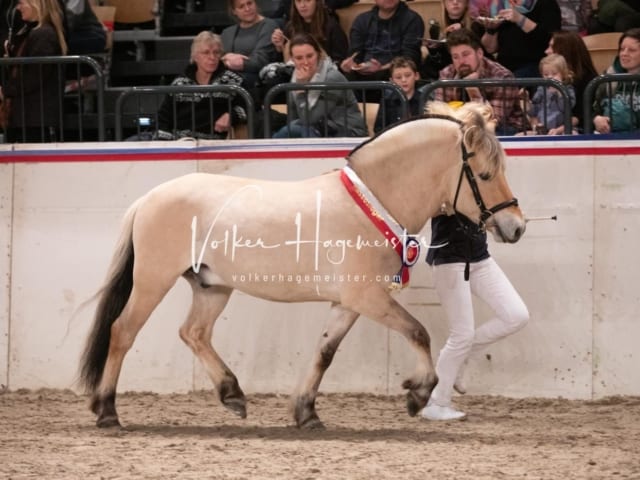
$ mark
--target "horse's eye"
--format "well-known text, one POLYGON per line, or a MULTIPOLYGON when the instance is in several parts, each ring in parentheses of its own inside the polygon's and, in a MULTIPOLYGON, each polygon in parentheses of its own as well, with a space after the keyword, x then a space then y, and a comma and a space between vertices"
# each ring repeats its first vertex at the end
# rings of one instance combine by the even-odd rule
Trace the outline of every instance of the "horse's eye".
POLYGON ((484 181, 487 181, 491 179, 491 175, 488 173, 484 172, 479 174, 479 178, 484 181))

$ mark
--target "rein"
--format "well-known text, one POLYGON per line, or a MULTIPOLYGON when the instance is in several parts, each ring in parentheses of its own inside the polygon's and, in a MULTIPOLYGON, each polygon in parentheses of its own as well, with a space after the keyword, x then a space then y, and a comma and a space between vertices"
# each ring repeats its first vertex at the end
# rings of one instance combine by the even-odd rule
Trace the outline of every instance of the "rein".
MULTIPOLYGON (((461 229, 468 238, 470 242, 473 238, 474 234, 470 232, 468 226, 465 225, 460 218, 461 214, 457 209, 457 204, 462 183, 463 177, 466 177, 473 194, 475 202, 481 213, 478 226, 478 230, 483 233, 486 232, 486 221, 493 215, 501 210, 514 206, 518 206, 518 201, 515 197, 509 200, 500 203, 490 208, 487 208, 480 193, 478 185, 468 160, 474 156, 476 152, 468 152, 463 142, 461 142, 462 158, 462 164, 453 204, 454 215, 461 229)), ((470 263, 468 257, 465 266, 464 275, 465 281, 469 280, 470 263)))

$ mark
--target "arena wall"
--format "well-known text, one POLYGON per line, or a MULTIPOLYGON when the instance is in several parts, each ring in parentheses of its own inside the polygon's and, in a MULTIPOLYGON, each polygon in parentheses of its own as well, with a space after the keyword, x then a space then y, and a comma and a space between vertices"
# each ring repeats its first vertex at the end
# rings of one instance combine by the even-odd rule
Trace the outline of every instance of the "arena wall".
MULTIPOLYGON (((530 309, 531 323, 522 331, 490 348, 485 354, 472 360, 469 370, 469 393, 574 398, 597 398, 610 395, 640 395, 637 342, 640 337, 637 240, 640 236, 640 140, 583 140, 547 140, 510 139, 503 142, 509 155, 507 176, 527 216, 558 215, 558 221, 531 222, 523 239, 516 245, 489 244, 492 253, 510 277, 530 309)), ((0 385, 10 388, 76 388, 78 362, 96 303, 82 306, 102 284, 124 212, 133 201, 154 186, 182 174, 198 171, 283 180, 297 180, 343 166, 345 155, 358 141, 325 139, 303 143, 260 141, 162 144, 124 143, 0 147, 0 385)), ((236 292, 214 328, 214 344, 247 392, 290 392, 307 366, 328 312, 327 303, 283 304, 264 301, 236 292)), ((204 372, 176 333, 187 312, 190 295, 188 285, 181 279, 145 326, 124 363, 119 389, 179 392, 212 387, 204 372)), ((398 394, 402 380, 412 372, 414 357, 403 337, 363 318, 346 337, 320 390, 398 394)), ((430 271, 422 260, 413 268, 411 285, 397 294, 399 301, 426 325, 432 336, 435 357, 447 334, 446 322, 431 284, 430 271)), ((491 313, 477 301, 479 323, 491 313)))

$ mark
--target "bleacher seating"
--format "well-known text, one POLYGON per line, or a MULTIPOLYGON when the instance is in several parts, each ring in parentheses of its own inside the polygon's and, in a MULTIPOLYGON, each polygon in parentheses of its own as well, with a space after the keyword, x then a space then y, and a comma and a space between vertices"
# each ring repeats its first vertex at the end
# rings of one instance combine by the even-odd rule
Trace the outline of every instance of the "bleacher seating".
POLYGON ((612 63, 618 51, 618 46, 619 40, 622 34, 619 32, 609 32, 584 36, 583 40, 589 52, 595 68, 599 74, 604 72, 612 63))

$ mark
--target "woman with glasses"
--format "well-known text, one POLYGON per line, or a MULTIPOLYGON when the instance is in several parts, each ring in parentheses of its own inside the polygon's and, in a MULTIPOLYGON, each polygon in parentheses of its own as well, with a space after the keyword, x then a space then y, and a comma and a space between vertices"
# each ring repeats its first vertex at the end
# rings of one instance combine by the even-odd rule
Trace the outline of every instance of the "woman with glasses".
MULTIPOLYGON (((158 139, 172 139, 184 137, 211 138, 226 138, 232 126, 246 120, 246 111, 229 92, 215 92, 213 93, 179 93, 166 96, 158 112, 158 139)), ((234 85, 241 86, 242 82, 241 76, 225 67, 221 60, 224 51, 220 36, 209 31, 203 31, 194 38, 191 48, 191 60, 183 75, 176 78, 171 85, 176 86, 234 85)))

